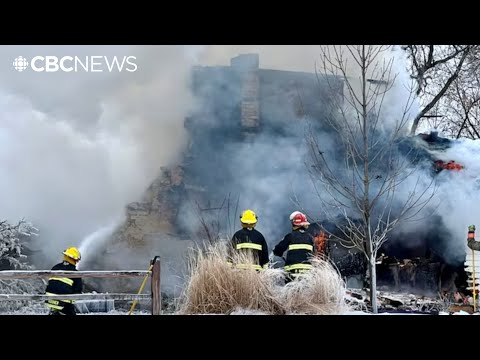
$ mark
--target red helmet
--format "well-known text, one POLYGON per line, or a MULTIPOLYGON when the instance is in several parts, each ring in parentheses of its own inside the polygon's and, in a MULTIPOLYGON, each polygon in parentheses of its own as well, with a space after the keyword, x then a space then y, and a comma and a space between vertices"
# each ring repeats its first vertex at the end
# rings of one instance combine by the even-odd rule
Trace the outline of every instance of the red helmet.
POLYGON ((294 215, 301 214, 301 212, 299 211, 295 211, 291 213, 289 217, 289 220, 292 221, 294 220, 292 219, 296 216, 294 215))
POLYGON ((307 226, 311 224, 308 221, 306 216, 302 213, 297 213, 293 218, 292 222, 294 226, 307 226))

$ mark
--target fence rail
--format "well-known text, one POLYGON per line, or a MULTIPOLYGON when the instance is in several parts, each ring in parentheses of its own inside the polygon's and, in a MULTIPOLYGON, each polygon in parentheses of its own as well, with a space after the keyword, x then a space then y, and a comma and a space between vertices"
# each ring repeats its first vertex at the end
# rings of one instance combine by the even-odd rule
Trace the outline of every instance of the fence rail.
POLYGON ((0 301, 29 300, 46 300, 54 298, 56 300, 88 300, 97 299, 130 300, 137 301, 152 299, 151 311, 152 315, 161 315, 161 309, 160 270, 160 258, 157 256, 151 261, 150 270, 102 271, 70 271, 48 270, 10 270, 0 271, 0 280, 7 280, 57 277, 78 278, 115 278, 138 277, 150 277, 151 281, 151 294, 106 293, 88 293, 65 295, 25 294, 0 294, 0 301))
POLYGON ((109 299, 116 300, 149 300, 151 297, 151 295, 145 294, 135 294, 113 293, 86 293, 84 294, 60 295, 30 294, 0 294, 0 300, 46 300, 50 299, 61 300, 94 300, 98 299, 105 300, 109 299))
POLYGON ((0 271, 0 280, 5 280, 31 278, 49 278, 53 276, 58 276, 72 278, 82 278, 86 277, 99 278, 130 277, 140 277, 148 275, 152 275, 152 271, 140 271, 136 270, 130 271, 79 271, 39 270, 30 271, 28 270, 18 271, 6 270, 4 271, 0 271))

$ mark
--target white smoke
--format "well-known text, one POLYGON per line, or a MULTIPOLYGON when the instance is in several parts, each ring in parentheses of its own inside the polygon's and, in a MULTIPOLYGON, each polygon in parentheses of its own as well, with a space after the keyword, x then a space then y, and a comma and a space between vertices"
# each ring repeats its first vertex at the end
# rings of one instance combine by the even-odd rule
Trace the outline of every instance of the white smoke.
MULTIPOLYGON (((213 45, 205 46, 0 46, 0 104, 2 111, 0 122, 0 159, 3 165, 0 171, 0 215, 11 220, 26 217, 40 228, 42 236, 40 246, 51 259, 58 256, 64 248, 82 242, 82 249, 89 255, 87 243, 104 237, 89 236, 110 224, 111 219, 121 215, 127 203, 138 200, 151 182, 159 173, 160 167, 180 160, 185 143, 184 120, 192 105, 189 85, 191 65, 229 65, 231 58, 244 53, 259 53, 260 68, 314 73, 318 67, 320 56, 320 45, 213 45), (35 55, 73 55, 136 56, 138 69, 135 73, 49 73, 17 72, 11 67, 13 59, 20 55, 29 58, 35 55)), ((241 184, 233 192, 244 195, 239 208, 253 207, 261 216, 258 226, 273 234, 284 225, 289 229, 288 214, 297 208, 291 198, 291 189, 300 192, 309 179, 298 174, 306 153, 299 151, 298 137, 279 142, 274 139, 263 138, 253 146, 265 163, 275 165, 270 174, 261 179, 250 171, 246 160, 241 184), (282 210, 286 218, 279 217, 276 204, 288 205, 282 210)), ((443 201, 438 210, 451 230, 464 242, 466 226, 475 222, 475 206, 478 202, 474 176, 477 169, 478 148, 475 142, 461 142, 441 155, 467 165, 465 172, 442 172, 438 177, 445 180, 438 192, 443 201)), ((398 119, 410 90, 405 55, 397 48, 391 53, 395 56, 394 71, 398 76, 394 87, 386 99, 383 114, 386 122, 398 119)), ((327 210, 316 208, 312 196, 306 205, 315 215, 327 210)), ((248 147, 235 150, 236 157, 248 152, 248 147)), ((419 103, 414 103, 409 118, 416 114, 419 103)), ((357 76, 351 60, 350 74, 357 76)), ((428 183, 428 175, 424 174, 424 182, 428 183)))
MULTIPOLYGON (((320 203, 315 197, 305 166, 306 154, 304 124, 286 103, 300 96, 292 81, 291 86, 269 91, 280 93, 280 97, 268 99, 269 105, 262 104, 262 116, 261 123, 283 123, 287 135, 282 139, 273 133, 258 135, 252 144, 235 144, 232 150, 228 145, 222 148, 222 153, 214 156, 226 158, 224 166, 229 169, 219 170, 217 162, 212 163, 210 158, 201 168, 204 173, 198 176, 210 178, 205 182, 216 181, 220 183, 215 188, 217 192, 238 194, 240 198, 239 209, 254 208, 261 216, 258 226, 272 245, 278 242, 280 233, 289 229, 288 214, 297 208, 297 202, 301 202, 306 211, 316 217, 320 217, 331 210, 321 208, 320 203), (224 171, 228 173, 238 174, 238 178, 230 179, 225 187, 213 175, 216 171, 224 171), (284 101, 276 106, 272 101, 284 101)), ((204 65, 214 66, 221 65, 230 65, 230 59, 240 54, 251 53, 259 53, 260 69, 274 69, 286 71, 301 71, 313 74, 317 71, 322 72, 321 61, 322 50, 328 47, 323 45, 298 46, 294 45, 271 46, 265 45, 228 45, 226 46, 208 46, 198 52, 199 61, 204 65)), ((397 76, 393 87, 386 96, 381 117, 383 127, 388 128, 391 124, 401 120, 410 94, 409 77, 406 71, 406 58, 398 47, 380 54, 377 60, 380 64, 394 58, 391 77, 397 76)), ((343 168, 343 160, 332 144, 331 134, 317 134, 322 147, 322 151, 326 151, 335 164, 333 168, 343 168)), ((357 86, 360 73, 355 61, 344 46, 340 46, 336 49, 344 54, 347 64, 347 77, 357 86)), ((226 121, 231 121, 213 112, 205 117, 204 124, 210 127, 222 127, 226 121)), ((228 78, 219 76, 211 83, 215 87, 220 81, 224 89, 232 89, 233 94, 238 85, 228 78)), ((215 98, 215 103, 228 105, 231 100, 226 90, 215 98)), ((414 104, 405 115, 406 119, 411 118, 418 109, 418 104, 414 104)), ((193 218, 183 216, 187 225, 195 222, 193 218)), ((213 138, 211 142, 206 142, 204 146, 214 147, 213 138)), ((403 135, 408 132, 408 120, 403 130, 403 135)), ((325 118, 314 121, 325 122, 325 118)), ((331 55, 334 49, 329 46, 331 55)), ((403 196, 408 196, 407 190, 403 196)))
POLYGON ((451 245, 452 256, 458 257, 465 251, 467 227, 472 224, 480 225, 480 216, 477 209, 480 199, 480 142, 468 139, 456 140, 454 145, 443 153, 439 152, 435 155, 440 159, 446 161, 452 160, 466 167, 460 171, 450 171, 444 170, 438 176, 439 185, 436 197, 440 204, 436 212, 441 215, 444 223, 452 234, 451 245))
POLYGON ((296 71, 315 72, 315 65, 319 58, 320 52, 320 45, 210 45, 200 49, 197 53, 199 64, 210 66, 230 66, 230 59, 241 54, 250 53, 259 54, 260 62, 260 68, 268 69, 296 71))
POLYGON ((0 50, 0 73, 2 80, 0 87, 0 139, 2 143, 0 158, 3 166, 0 171, 0 215, 13 221, 24 216, 40 227, 41 237, 37 245, 52 262, 64 248, 80 242, 84 237, 109 223, 111 218, 123 213, 126 204, 139 199, 146 188, 159 173, 161 167, 176 161, 186 140, 183 123, 191 102, 189 87, 189 75, 193 59, 190 50, 183 46, 2 46, 0 50), (20 55, 29 59, 36 55, 75 56, 136 56, 137 72, 74 73, 50 72, 37 73, 29 69, 23 72, 16 72, 12 66, 13 59, 20 55))
POLYGON ((420 111, 420 103, 414 92, 414 84, 407 71, 408 61, 406 54, 399 46, 393 46, 385 55, 385 62, 392 61, 391 78, 394 79, 392 88, 388 92, 385 97, 381 114, 383 123, 390 127, 400 123, 405 123, 400 132, 401 135, 407 135, 410 130, 411 122, 420 111))
MULTIPOLYGON (((252 148, 236 148, 229 157, 236 170, 242 162, 235 159, 253 153, 256 159, 265 159, 265 168, 269 167, 270 174, 260 174, 246 160, 241 172, 242 180, 231 189, 242 195, 240 209, 252 207, 261 215, 258 226, 272 243, 276 243, 278 239, 269 239, 269 235, 276 235, 281 227, 288 229, 287 217, 282 220, 282 213, 286 215, 296 207, 291 199, 292 190, 302 194, 302 186, 308 194, 311 189, 306 184, 307 180, 297 165, 305 155, 297 138, 280 141, 266 137, 257 139, 252 148), (279 162, 277 157, 285 160, 279 162)), ((450 233, 455 234, 448 247, 459 251, 451 250, 452 259, 457 258, 464 248, 466 226, 475 222, 475 206, 478 202, 476 174, 480 174, 478 158, 474 142, 459 142, 446 152, 433 155, 446 161, 453 160, 466 165, 466 170, 459 172, 444 171, 438 175, 438 187, 436 195, 425 209, 415 219, 419 220, 402 224, 403 230, 410 232, 409 237, 402 240, 407 247, 419 239, 412 238, 422 233, 422 228, 431 226, 427 217, 433 210, 441 216, 445 227, 450 233)), ((199 52, 199 58, 203 65, 229 65, 230 59, 242 53, 259 53, 260 68, 297 71, 315 72, 315 64, 319 64, 320 46, 265 46, 236 46, 209 46, 199 52)), ((398 45, 385 54, 378 61, 388 61, 393 58, 392 76, 397 76, 394 85, 387 94, 382 105, 381 119, 383 128, 389 128, 404 117, 407 121, 400 135, 407 135, 410 129, 411 122, 420 110, 420 102, 412 95, 413 85, 407 71, 407 58, 398 45)), ((397 205, 406 202, 413 188, 417 186, 417 195, 429 187, 422 199, 427 200, 433 190, 431 167, 426 169, 422 167, 417 169, 403 184, 396 189, 395 198, 397 205)), ((319 214, 328 210, 319 208, 314 199, 305 199, 303 195, 303 203, 311 214, 319 214)), ((349 57, 348 73, 351 80, 358 78, 358 69, 349 57)), ((320 136, 319 141, 327 145, 331 140, 328 135, 320 136)), ((334 151, 325 146, 327 152, 334 157, 334 151)), ((411 172, 411 167, 404 169, 411 172)))

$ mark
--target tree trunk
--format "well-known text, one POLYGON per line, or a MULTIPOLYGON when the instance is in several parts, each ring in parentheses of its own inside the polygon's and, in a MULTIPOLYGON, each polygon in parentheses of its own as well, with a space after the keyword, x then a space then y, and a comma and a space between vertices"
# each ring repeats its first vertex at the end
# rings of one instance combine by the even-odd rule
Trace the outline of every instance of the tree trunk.
POLYGON ((376 261, 374 254, 372 254, 371 253, 369 262, 370 284, 370 299, 372 308, 372 312, 375 314, 378 313, 377 301, 377 297, 376 270, 376 261))
POLYGON ((368 65, 366 64, 367 56, 364 45, 362 48, 361 67, 362 71, 362 123, 363 147, 364 175, 363 182, 364 188, 363 211, 364 223, 367 229, 366 236, 367 253, 369 260, 370 288, 370 299, 374 313, 377 313, 376 296, 376 282, 375 257, 373 253, 371 225, 370 213, 371 209, 371 204, 369 198, 369 165, 370 161, 369 154, 369 131, 367 101, 367 84, 366 73, 368 65))

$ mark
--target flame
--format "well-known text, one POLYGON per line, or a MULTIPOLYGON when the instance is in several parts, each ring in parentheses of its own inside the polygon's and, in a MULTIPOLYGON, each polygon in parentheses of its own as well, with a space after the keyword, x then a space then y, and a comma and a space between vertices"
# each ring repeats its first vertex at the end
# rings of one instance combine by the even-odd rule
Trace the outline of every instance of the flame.
POLYGON ((324 231, 320 231, 320 233, 314 237, 314 240, 316 251, 317 254, 324 253, 326 244, 326 241, 328 237, 326 233, 324 231))
POLYGON ((464 169, 464 166, 460 164, 459 164, 452 160, 448 162, 445 162, 441 160, 437 160, 436 162, 435 160, 435 166, 437 170, 444 170, 442 169, 449 170, 454 170, 458 171, 464 169))

